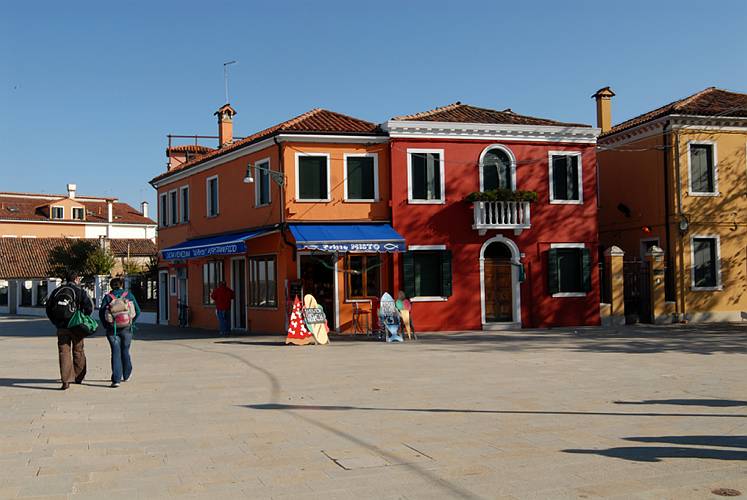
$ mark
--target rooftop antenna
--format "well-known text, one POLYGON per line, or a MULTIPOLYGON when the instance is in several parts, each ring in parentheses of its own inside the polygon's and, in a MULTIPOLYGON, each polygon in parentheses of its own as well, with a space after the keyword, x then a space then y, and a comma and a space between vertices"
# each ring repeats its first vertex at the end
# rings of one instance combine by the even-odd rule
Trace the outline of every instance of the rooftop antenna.
POLYGON ((223 63, 224 71, 225 94, 225 103, 230 103, 229 99, 228 72, 228 67, 233 64, 237 63, 237 61, 233 60, 223 63))

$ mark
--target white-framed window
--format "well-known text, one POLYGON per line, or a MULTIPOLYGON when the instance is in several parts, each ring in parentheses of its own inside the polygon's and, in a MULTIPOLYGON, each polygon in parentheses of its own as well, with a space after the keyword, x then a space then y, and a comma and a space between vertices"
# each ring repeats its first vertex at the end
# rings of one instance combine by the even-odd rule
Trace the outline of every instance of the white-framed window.
POLYGON ((501 189, 505 189, 516 190, 516 161, 515 157, 510 149, 500 144, 493 144, 484 149, 480 156, 479 165, 480 191, 487 191, 501 189))
POLYGON ((220 282, 224 280, 224 274, 223 261, 209 261, 203 264, 203 304, 208 305, 214 304, 214 301, 211 296, 213 292, 220 282))
POLYGON ((271 180, 270 173, 271 165, 270 158, 266 158, 255 162, 255 207, 259 207, 269 205, 271 202, 271 180))
POLYGON ((404 286, 406 295, 413 301, 445 301, 452 295, 452 266, 451 252, 447 250, 445 245, 410 245, 407 252, 402 255, 403 263, 404 286))
POLYGON ((688 181, 689 194, 693 196, 719 196, 718 185, 717 152, 716 142, 711 141, 688 141, 688 181))
POLYGON ((168 227, 168 204, 167 193, 163 193, 159 195, 159 225, 162 227, 168 227))
POLYGON ((582 156, 580 152, 556 151, 549 151, 549 181, 550 203, 557 204, 583 204, 583 196, 582 156))
POLYGON ((0 307, 9 306, 9 282, 6 280, 0 280, 0 307))
POLYGON ((219 180, 217 175, 206 178, 206 211, 207 217, 215 217, 219 215, 219 180))
POLYGON ((171 274, 170 276, 169 274, 169 293, 172 297, 177 295, 177 277, 175 274, 171 274))
POLYGON ((374 202, 378 200, 379 196, 378 167, 378 153, 351 153, 344 155, 345 171, 345 201, 360 202, 374 202))
POLYGON ((550 294, 554 297, 584 297, 591 289, 591 253, 584 243, 552 243, 548 255, 548 282, 550 294))
POLYGON ((64 207, 60 206, 52 206, 51 209, 51 218, 54 219, 64 219, 64 207))
POLYGON ((408 200, 412 204, 445 204, 445 197, 444 149, 413 149, 407 148, 408 200))
POLYGON ((277 307, 277 293, 276 258, 273 254, 269 256, 253 256, 248 258, 250 276, 249 281, 249 306, 260 308, 266 307, 273 308, 277 307))
POLYGON ((176 189, 169 191, 169 224, 174 225, 179 222, 178 207, 178 197, 177 190, 176 189))
POLYGON ((643 259, 645 258, 649 250, 654 246, 660 247, 660 241, 658 237, 652 238, 646 238, 640 239, 640 245, 639 249, 640 253, 640 258, 643 259))
POLYGON ((329 161, 330 155, 326 153, 309 153, 297 152, 295 156, 296 162, 296 201, 330 201, 330 168, 329 161))
POLYGON ((76 220, 84 220, 85 216, 85 209, 81 207, 73 207, 72 210, 72 218, 76 220))
POLYGON ((690 239, 691 253, 691 285, 693 290, 704 291, 722 290, 721 271, 720 244, 720 237, 717 235, 692 235, 690 239))
POLYGON ((179 188, 180 196, 180 208, 181 222, 185 223, 189 222, 190 218, 189 190, 189 186, 183 186, 179 188))

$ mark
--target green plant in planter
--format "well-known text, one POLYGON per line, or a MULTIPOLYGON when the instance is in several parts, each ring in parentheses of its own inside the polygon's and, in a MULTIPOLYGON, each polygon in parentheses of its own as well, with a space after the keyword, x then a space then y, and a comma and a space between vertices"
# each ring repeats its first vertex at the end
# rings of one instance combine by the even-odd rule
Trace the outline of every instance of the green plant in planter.
POLYGON ((496 189, 479 192, 474 192, 465 197, 465 201, 469 202, 484 201, 517 201, 536 202, 538 198, 537 192, 533 191, 520 191, 522 190, 513 191, 509 189, 496 189))

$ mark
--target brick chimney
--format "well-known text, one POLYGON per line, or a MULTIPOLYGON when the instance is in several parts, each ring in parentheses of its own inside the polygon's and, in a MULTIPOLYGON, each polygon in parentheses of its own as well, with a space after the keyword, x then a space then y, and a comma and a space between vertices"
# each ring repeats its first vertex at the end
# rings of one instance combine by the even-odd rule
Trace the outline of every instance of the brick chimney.
POLYGON ((231 143, 233 139, 233 128, 232 119, 237 113, 229 104, 225 104, 218 109, 214 114, 218 117, 219 147, 223 147, 231 143))
POLYGON ((602 133, 609 131, 612 127, 611 106, 611 98, 616 95, 609 87, 605 87, 598 90, 592 97, 596 100, 597 118, 597 127, 600 128, 602 133))

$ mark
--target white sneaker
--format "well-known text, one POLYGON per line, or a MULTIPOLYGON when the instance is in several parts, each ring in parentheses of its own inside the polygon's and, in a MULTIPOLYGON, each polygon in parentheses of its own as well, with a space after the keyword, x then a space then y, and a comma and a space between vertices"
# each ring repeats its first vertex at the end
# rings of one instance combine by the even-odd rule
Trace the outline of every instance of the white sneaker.
POLYGON ((118 382, 113 382, 111 385, 112 388, 116 388, 120 386, 120 383, 118 382))
POLYGON ((127 382, 132 380, 132 375, 131 375, 127 378, 123 379, 123 382, 127 382))

